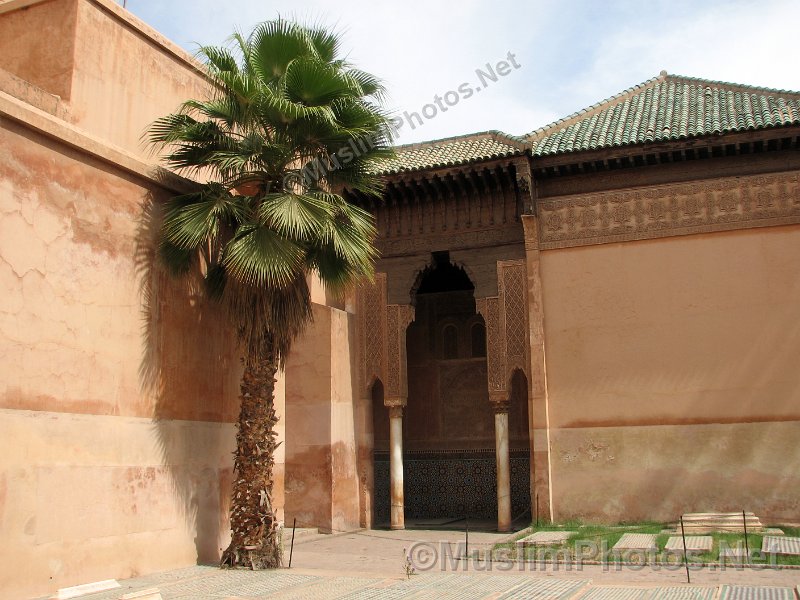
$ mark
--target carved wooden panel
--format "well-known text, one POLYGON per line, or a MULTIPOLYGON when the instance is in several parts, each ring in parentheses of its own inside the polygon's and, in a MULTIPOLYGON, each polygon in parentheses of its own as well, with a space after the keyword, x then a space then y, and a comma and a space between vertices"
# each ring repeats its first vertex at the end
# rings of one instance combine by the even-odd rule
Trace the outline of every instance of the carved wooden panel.
POLYGON ((540 242, 540 249, 551 249, 756 227, 800 223, 800 173, 791 172, 765 175, 733 177, 645 188, 562 197, 556 200, 541 201, 538 206, 540 242))
POLYGON ((522 369, 527 375, 527 348, 529 337, 527 323, 526 269, 523 260, 518 262, 501 264, 499 270, 500 284, 505 331, 506 351, 506 376, 509 377, 511 372, 516 368, 522 369))
POLYGON ((365 389, 376 377, 385 381, 386 352, 387 284, 386 273, 377 273, 373 284, 360 287, 357 293, 357 305, 360 346, 362 352, 360 382, 365 389))
POLYGON ((414 319, 414 308, 410 305, 387 305, 387 370, 385 403, 389 405, 401 397, 404 404, 407 396, 406 334, 407 327, 414 319))
POLYGON ((484 319, 486 328, 487 346, 488 391, 500 391, 506 389, 505 372, 505 349, 504 330, 501 324, 500 305, 499 298, 493 297, 476 300, 476 307, 484 319))

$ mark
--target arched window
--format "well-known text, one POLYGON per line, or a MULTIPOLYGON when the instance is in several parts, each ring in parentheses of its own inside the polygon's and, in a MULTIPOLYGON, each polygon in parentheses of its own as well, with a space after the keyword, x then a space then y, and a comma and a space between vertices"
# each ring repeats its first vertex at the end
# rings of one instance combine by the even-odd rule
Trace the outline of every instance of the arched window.
POLYGON ((457 330, 456 326, 452 324, 447 324, 442 331, 442 353, 444 359, 454 359, 458 357, 458 353, 457 330))
POLYGON ((471 328, 471 357, 486 357, 486 335, 485 328, 482 323, 474 323, 471 328))

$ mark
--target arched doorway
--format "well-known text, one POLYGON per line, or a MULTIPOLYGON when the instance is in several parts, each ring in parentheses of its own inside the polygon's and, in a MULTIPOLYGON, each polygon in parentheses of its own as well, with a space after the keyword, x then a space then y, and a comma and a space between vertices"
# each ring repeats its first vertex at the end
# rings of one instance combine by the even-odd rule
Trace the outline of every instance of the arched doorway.
POLYGON ((472 519, 495 520, 497 511, 493 413, 488 397, 485 324, 476 310, 473 283, 463 268, 452 263, 447 252, 433 253, 431 264, 420 273, 411 292, 416 318, 407 331, 406 349, 408 382, 408 399, 404 417, 403 441, 404 445, 405 516, 408 523, 441 523, 466 516, 472 519))

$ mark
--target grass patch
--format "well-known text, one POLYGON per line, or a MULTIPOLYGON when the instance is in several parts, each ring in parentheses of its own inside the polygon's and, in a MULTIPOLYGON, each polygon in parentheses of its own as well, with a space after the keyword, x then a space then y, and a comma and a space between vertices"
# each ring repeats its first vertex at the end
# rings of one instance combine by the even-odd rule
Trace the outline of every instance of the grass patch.
MULTIPOLYGON (((569 521, 557 524, 532 525, 531 531, 519 534, 512 541, 494 546, 496 550, 500 550, 514 558, 524 558, 530 560, 560 561, 595 560, 643 562, 683 562, 682 553, 667 553, 664 549, 668 540, 673 534, 662 533, 666 528, 666 524, 655 522, 623 523, 612 525, 585 524, 579 521, 569 521), (632 552, 620 554, 611 550, 624 533, 656 534, 657 553, 632 552), (570 531, 575 532, 562 545, 527 547, 523 549, 516 543, 522 538, 539 531, 570 531)), ((713 540, 712 551, 699 554, 689 553, 688 559, 691 564, 721 562, 720 551, 725 548, 746 548, 743 533, 707 533, 713 540)), ((747 544, 750 554, 750 562, 756 564, 800 565, 800 556, 762 556, 761 551, 763 535, 748 533, 747 544)), ((779 527, 788 536, 800 537, 800 527, 779 527)))

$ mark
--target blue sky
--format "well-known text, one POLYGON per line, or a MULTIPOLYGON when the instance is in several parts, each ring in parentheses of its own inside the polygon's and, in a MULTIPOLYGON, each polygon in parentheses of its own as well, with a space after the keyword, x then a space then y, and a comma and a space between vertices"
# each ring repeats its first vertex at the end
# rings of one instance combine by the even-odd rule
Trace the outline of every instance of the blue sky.
POLYGON ((412 128, 405 119, 397 143, 407 143, 497 128, 519 136, 657 75, 663 69, 670 73, 784 89, 800 90, 796 23, 800 22, 800 3, 796 0, 729 1, 552 1, 462 0, 457 3, 408 0, 401 2, 364 1, 282 0, 126 0, 130 11, 191 53, 201 44, 221 44, 236 29, 247 32, 258 22, 280 15, 331 26, 341 31, 350 61, 384 79, 390 94, 387 106, 399 115, 421 111, 425 105, 468 82, 473 90, 479 82, 476 70, 505 59, 510 51, 519 66, 468 98, 462 95, 458 102, 412 128))

